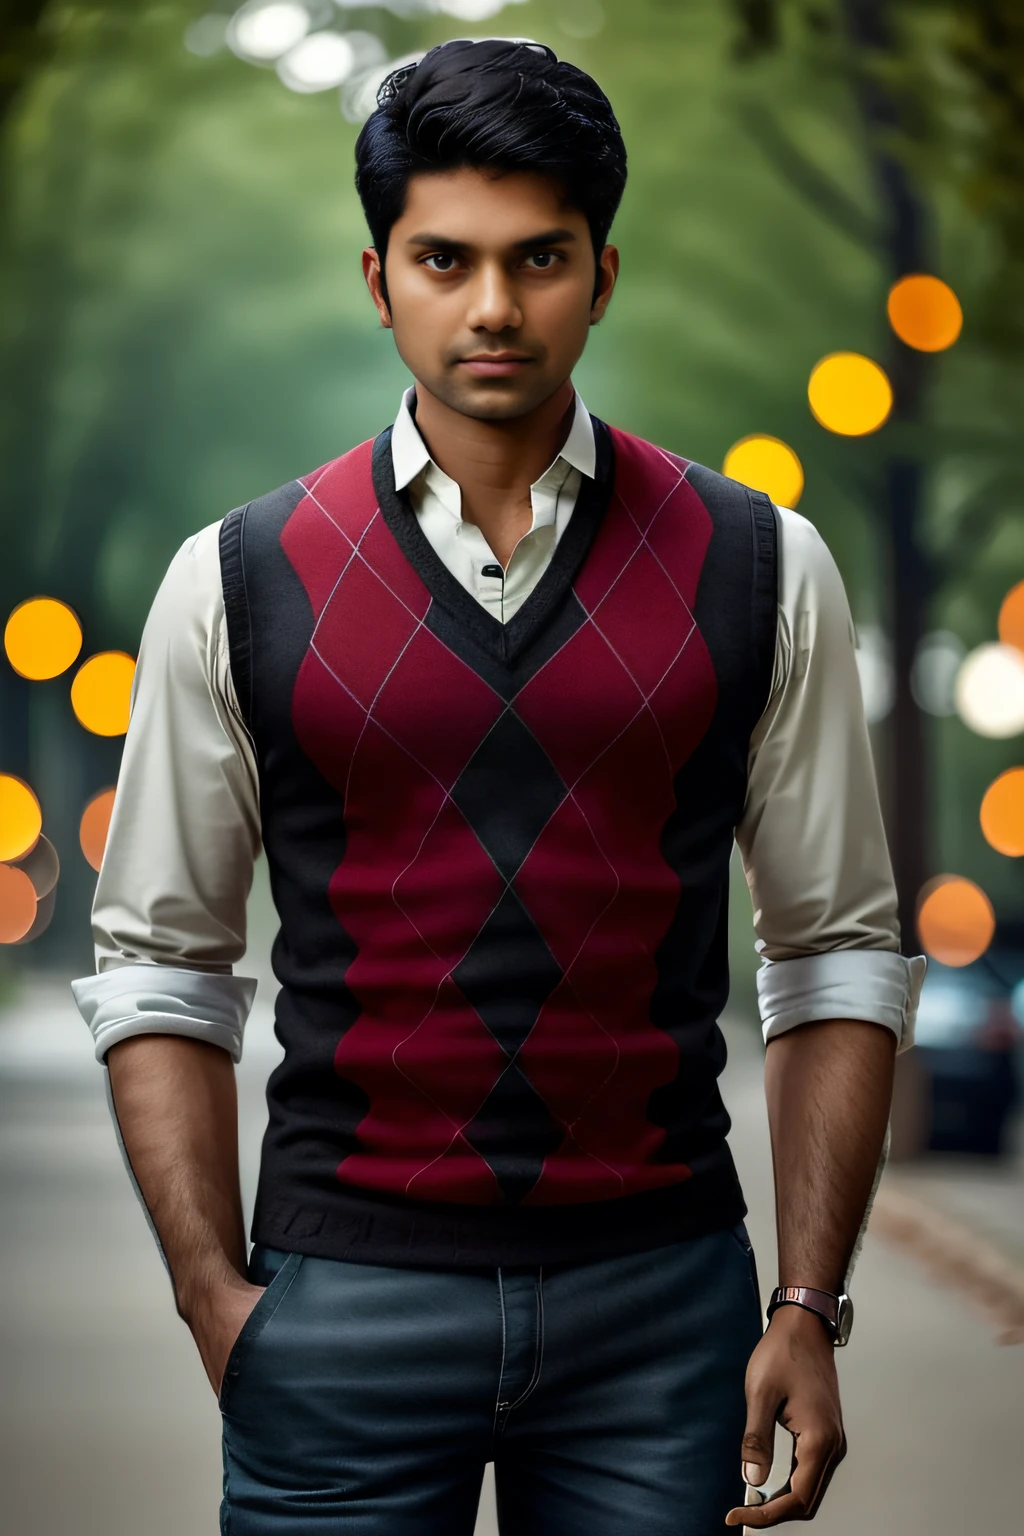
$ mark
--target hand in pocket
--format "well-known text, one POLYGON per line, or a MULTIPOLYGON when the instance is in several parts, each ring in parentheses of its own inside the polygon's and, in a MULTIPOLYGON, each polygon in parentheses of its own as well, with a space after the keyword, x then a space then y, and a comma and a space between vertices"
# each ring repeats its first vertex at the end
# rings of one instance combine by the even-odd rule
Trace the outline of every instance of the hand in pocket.
POLYGON ((201 1356, 204 1367, 215 1393, 219 1396, 230 1355, 246 1323, 264 1293, 264 1287, 251 1285, 240 1277, 211 1288, 187 1319, 201 1356))

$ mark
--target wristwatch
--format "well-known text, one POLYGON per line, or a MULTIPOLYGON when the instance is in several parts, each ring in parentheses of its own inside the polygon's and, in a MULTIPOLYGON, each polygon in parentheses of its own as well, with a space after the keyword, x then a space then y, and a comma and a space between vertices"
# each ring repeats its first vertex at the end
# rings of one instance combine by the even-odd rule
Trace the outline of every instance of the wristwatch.
POLYGON ((797 1286, 777 1287, 772 1293, 767 1310, 768 1321, 780 1306, 790 1304, 797 1305, 815 1313, 821 1318, 835 1347, 841 1347, 847 1344, 852 1328, 854 1311, 852 1299, 846 1294, 837 1295, 813 1288, 797 1286))

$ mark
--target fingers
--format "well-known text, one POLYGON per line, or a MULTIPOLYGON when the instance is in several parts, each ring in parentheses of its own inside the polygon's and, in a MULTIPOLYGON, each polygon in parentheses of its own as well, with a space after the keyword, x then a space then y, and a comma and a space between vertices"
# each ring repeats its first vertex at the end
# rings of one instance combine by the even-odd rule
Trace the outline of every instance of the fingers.
POLYGON ((801 1501, 793 1493, 770 1500, 767 1504, 757 1507, 736 1508, 730 1511, 726 1518, 726 1525, 757 1529, 764 1529, 789 1520, 804 1520, 812 1518, 801 1501))
POLYGON ((836 1468, 845 1455, 846 1447, 845 1438, 840 1431, 837 1435, 813 1438, 806 1434, 800 1436, 796 1446, 796 1456, 789 1490, 771 1499, 762 1506, 735 1508, 726 1516, 726 1525, 760 1529, 768 1528, 789 1521, 807 1521, 813 1519, 836 1468))
POLYGON ((747 1401, 747 1423, 741 1444, 742 1476, 748 1485, 759 1487, 766 1481, 771 1469, 774 1453, 774 1439, 776 1415, 780 1404, 779 1393, 767 1383, 748 1376, 746 1391, 747 1401))

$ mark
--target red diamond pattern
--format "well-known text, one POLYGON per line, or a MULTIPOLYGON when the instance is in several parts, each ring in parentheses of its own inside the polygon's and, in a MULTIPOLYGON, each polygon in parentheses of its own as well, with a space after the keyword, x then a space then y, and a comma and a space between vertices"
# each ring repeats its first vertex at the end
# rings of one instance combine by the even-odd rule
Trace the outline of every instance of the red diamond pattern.
MULTIPOLYGON (((423 626, 431 598, 384 523, 372 495, 367 445, 321 472, 289 520, 282 541, 320 619, 297 681, 292 712, 299 743, 344 798, 347 846, 329 887, 333 910, 357 949, 345 982, 364 1010, 337 1045, 335 1069, 364 1088, 371 1106, 359 1129, 360 1148, 336 1170, 341 1182, 421 1199, 490 1204, 502 1198, 498 1180, 465 1134, 510 1060, 451 978, 501 899, 506 884, 450 794, 460 774, 506 706, 480 676, 423 626)), ((513 889, 563 972, 514 1060, 565 1132, 524 1201, 531 1204, 603 1199, 680 1181, 690 1170, 654 1161, 665 1133, 646 1118, 650 1094, 676 1074, 677 1048, 649 1019, 656 953, 678 902, 679 882, 660 852, 661 833, 675 806, 673 778, 706 730, 715 709, 715 675, 691 611, 711 521, 671 457, 616 432, 617 491, 574 589, 588 620, 526 685, 512 704, 568 787, 513 880, 513 889)))

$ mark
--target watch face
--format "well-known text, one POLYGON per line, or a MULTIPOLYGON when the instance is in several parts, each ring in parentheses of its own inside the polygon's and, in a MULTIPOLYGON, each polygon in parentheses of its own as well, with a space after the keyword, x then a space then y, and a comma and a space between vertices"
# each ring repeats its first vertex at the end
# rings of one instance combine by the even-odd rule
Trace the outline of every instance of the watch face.
POLYGON ((852 1328, 854 1313, 853 1303, 850 1297, 845 1294, 839 1297, 838 1306, 837 1328, 835 1342, 836 1347, 841 1347, 846 1345, 849 1339, 852 1328))

